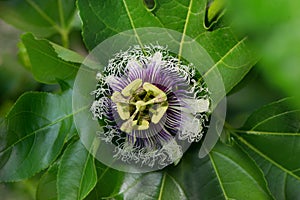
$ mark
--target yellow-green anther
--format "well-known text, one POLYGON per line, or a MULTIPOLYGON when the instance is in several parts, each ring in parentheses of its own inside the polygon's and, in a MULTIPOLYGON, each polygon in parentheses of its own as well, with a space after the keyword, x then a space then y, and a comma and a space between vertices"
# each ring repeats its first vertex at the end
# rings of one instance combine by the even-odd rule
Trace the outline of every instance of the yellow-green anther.
POLYGON ((129 105, 128 104, 120 103, 116 103, 117 107, 117 110, 121 119, 124 120, 129 119, 130 117, 129 105))
POLYGON ((129 96, 133 94, 136 90, 142 86, 142 81, 141 79, 137 79, 133 81, 123 89, 121 93, 125 96, 129 96))
POLYGON ((116 93, 115 91, 111 97, 111 100, 115 103, 129 103, 129 99, 126 99, 125 96, 124 98, 120 92, 116 91, 116 93))
POLYGON ((138 113, 138 109, 136 109, 136 110, 128 120, 121 125, 120 129, 124 132, 130 133, 133 129, 133 120, 137 114, 138 113))
POLYGON ((147 130, 149 127, 149 123, 148 121, 143 119, 141 122, 141 124, 138 124, 138 120, 134 120, 132 123, 132 125, 135 130, 147 130))
POLYGON ((146 102, 145 105, 153 104, 156 103, 160 103, 166 101, 167 101, 167 97, 165 93, 163 93, 163 92, 159 94, 154 98, 146 102))
POLYGON ((117 110, 121 119, 124 120, 128 119, 130 116, 129 107, 128 102, 129 104, 129 100, 123 97, 121 93, 117 91, 115 92, 114 92, 111 98, 111 99, 115 104, 116 102, 117 108, 117 110))
POLYGON ((121 128, 120 126, 121 131, 128 133, 130 133, 133 129, 132 123, 132 119, 130 119, 128 120, 121 125, 121 128))
POLYGON ((153 114, 151 118, 151 122, 154 122, 152 123, 157 124, 161 119, 167 110, 168 109, 168 105, 167 104, 165 105, 157 105, 159 106, 155 109, 150 109, 150 112, 153 114))
POLYGON ((115 103, 117 107, 117 111, 121 119, 126 121, 121 125, 120 129, 125 132, 129 133, 133 130, 145 130, 149 128, 150 121, 156 124, 159 122, 167 110, 168 109, 167 96, 164 92, 154 85, 150 83, 146 82, 143 85, 141 79, 137 79, 133 81, 120 92, 117 91, 112 94, 111 100, 115 103), (145 109, 148 109, 147 106, 153 104, 154 104, 149 110, 152 114, 150 118, 150 115, 144 116, 145 109), (141 98, 137 95, 142 95, 143 91, 146 93, 142 100, 136 100, 141 98), (130 113, 134 107, 135 107, 134 113, 130 113), (138 119, 134 120, 137 116, 138 114, 138 119))
POLYGON ((167 97, 165 93, 154 85, 150 83, 146 82, 143 84, 143 88, 148 92, 151 91, 155 97, 155 98, 148 101, 146 105, 149 104, 153 103, 157 103, 165 101, 167 101, 167 97))
POLYGON ((165 93, 163 91, 158 88, 154 85, 150 83, 146 82, 143 84, 143 88, 148 92, 148 91, 152 91, 154 95, 155 96, 156 96, 161 93, 165 93))

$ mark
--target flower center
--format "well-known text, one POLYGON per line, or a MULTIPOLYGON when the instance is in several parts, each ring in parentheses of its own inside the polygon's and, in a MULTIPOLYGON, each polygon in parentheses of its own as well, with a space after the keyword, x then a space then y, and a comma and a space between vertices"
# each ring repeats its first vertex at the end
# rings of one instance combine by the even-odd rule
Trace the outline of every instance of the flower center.
POLYGON ((143 83, 142 79, 136 79, 128 85, 120 92, 117 91, 113 93, 111 99, 115 103, 117 107, 117 111, 121 119, 125 121, 121 126, 120 129, 128 134, 134 130, 148 130, 150 122, 157 124, 161 120, 165 113, 168 107, 167 96, 164 92, 154 85, 150 83, 146 82, 143 83))

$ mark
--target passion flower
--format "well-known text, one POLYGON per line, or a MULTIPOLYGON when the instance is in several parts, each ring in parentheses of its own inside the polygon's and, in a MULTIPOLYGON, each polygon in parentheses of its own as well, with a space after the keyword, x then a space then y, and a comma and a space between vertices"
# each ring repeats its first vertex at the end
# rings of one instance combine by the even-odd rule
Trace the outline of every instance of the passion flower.
POLYGON ((162 168, 171 163, 177 163, 183 155, 182 145, 182 141, 190 143, 200 141, 205 131, 210 106, 209 93, 205 84, 197 80, 201 77, 196 71, 192 63, 187 63, 168 51, 167 47, 163 47, 159 45, 150 45, 141 47, 137 45, 132 47, 125 51, 121 51, 114 56, 108 63, 103 72, 99 72, 96 77, 98 82, 96 90, 92 91, 95 99, 90 109, 95 120, 98 120, 104 131, 99 134, 100 139, 115 146, 114 158, 127 163, 132 163, 151 167, 157 164, 162 168))

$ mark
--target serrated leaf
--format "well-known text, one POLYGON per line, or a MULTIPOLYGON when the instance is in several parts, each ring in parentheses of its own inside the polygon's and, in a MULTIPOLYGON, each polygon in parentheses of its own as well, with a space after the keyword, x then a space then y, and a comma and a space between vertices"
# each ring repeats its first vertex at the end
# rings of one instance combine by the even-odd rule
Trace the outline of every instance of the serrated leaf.
POLYGON ((242 129, 243 130, 237 130, 235 135, 246 150, 262 169, 268 182, 270 190, 276 199, 297 199, 300 195, 300 162, 299 158, 300 152, 300 110, 294 109, 291 105, 293 101, 292 99, 284 99, 266 106, 253 113, 248 119, 242 129))
MULTIPOLYGON (((204 26, 204 22, 206 6, 206 0, 197 1, 193 0, 178 1, 164 0, 157 2, 156 8, 150 12, 146 5, 141 1, 124 0, 116 2, 111 0, 107 1, 87 0, 79 0, 78 5, 83 23, 83 35, 86 46, 91 50, 101 42, 107 38, 122 31, 132 29, 143 27, 161 27, 175 30, 191 37, 201 44, 215 61, 215 65, 208 67, 211 69, 206 72, 205 76, 207 76, 216 69, 219 70, 223 79, 226 91, 229 92, 247 73, 258 60, 247 44, 247 38, 239 38, 233 33, 232 29, 223 24, 217 29, 210 32, 204 26), (116 12, 111 12, 112 9, 116 12)), ((180 40, 179 55, 186 42, 184 35, 180 40)))
POLYGON ((57 183, 58 199, 68 200, 67 199, 73 200, 78 199, 84 199, 88 194, 92 190, 96 184, 97 180, 97 175, 95 166, 94 159, 90 153, 86 149, 80 141, 78 141, 68 146, 62 157, 58 172, 57 183))
POLYGON ((56 163, 50 167, 45 174, 44 173, 40 180, 37 188, 36 197, 37 200, 56 200, 57 198, 57 188, 56 190, 57 178, 58 168, 59 164, 57 163, 56 163))
POLYGON ((0 17, 8 23, 12 24, 16 27, 25 31, 32 32, 40 36, 49 36, 55 33, 59 33, 62 35, 66 35, 70 28, 70 24, 73 18, 76 8, 75 4, 75 0, 46 0, 42 1, 34 0, 5 0, 0 2, 0 17))
POLYGON ((67 137, 69 133, 75 132, 73 123, 71 101, 71 91, 67 91, 60 95, 46 93, 32 92, 26 93, 20 97, 14 106, 8 114, 6 118, 6 131, 0 133, 0 139, 1 143, 0 148, 0 181, 16 181, 30 177, 49 166, 57 157, 60 153, 67 137))
POLYGON ((46 40, 42 39, 36 39, 32 34, 28 33, 22 36, 22 41, 26 49, 31 65, 31 70, 36 80, 43 83, 50 84, 55 84, 59 82, 59 80, 66 82, 72 87, 77 72, 83 59, 81 56, 76 53, 64 48, 54 44, 46 40))

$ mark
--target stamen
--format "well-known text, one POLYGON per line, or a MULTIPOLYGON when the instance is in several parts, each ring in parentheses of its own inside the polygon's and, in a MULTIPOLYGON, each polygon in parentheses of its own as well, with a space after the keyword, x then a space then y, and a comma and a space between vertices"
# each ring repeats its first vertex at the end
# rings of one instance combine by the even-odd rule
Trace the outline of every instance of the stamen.
POLYGON ((146 82, 143 85, 141 79, 137 79, 133 81, 122 90, 121 93, 117 91, 113 93, 111 99, 117 106, 117 110, 119 115, 122 120, 127 120, 122 124, 120 129, 128 134, 134 130, 147 130, 149 127, 149 122, 156 124, 160 121, 168 109, 167 96, 164 92, 157 87, 150 83, 146 82), (134 105, 135 109, 134 113, 130 117, 130 105, 134 105), (152 116, 148 116, 151 112, 152 116))
POLYGON ((167 110, 168 108, 168 104, 166 101, 165 104, 158 105, 156 109, 151 108, 149 111, 153 114, 151 118, 151 122, 154 122, 152 123, 157 124, 161 119, 167 110))
POLYGON ((125 122, 124 122, 120 128, 123 132, 125 132, 130 133, 133 129, 133 121, 136 115, 137 115, 139 111, 137 108, 136 110, 132 116, 125 122))
POLYGON ((130 110, 128 105, 126 104, 120 103, 116 103, 117 107, 117 110, 121 119, 124 120, 129 119, 130 117, 130 110))
POLYGON ((117 91, 115 92, 114 92, 111 98, 113 102, 118 103, 125 103, 129 104, 130 103, 128 98, 123 97, 121 93, 117 91))
POLYGON ((141 79, 137 79, 133 81, 127 86, 122 90, 122 94, 125 96, 129 96, 133 94, 132 93, 138 89, 142 84, 142 80, 141 79))

